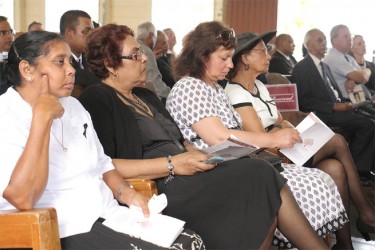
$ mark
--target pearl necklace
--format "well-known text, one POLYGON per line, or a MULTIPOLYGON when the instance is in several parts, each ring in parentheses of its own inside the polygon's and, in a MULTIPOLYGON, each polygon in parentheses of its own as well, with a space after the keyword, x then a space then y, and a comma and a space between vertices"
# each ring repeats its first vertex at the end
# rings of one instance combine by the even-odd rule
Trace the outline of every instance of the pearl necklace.
POLYGON ((63 123, 61 119, 59 119, 61 123, 61 143, 52 131, 51 132, 51 133, 55 139, 60 145, 62 148, 63 152, 67 152, 68 148, 64 146, 64 130, 63 123))

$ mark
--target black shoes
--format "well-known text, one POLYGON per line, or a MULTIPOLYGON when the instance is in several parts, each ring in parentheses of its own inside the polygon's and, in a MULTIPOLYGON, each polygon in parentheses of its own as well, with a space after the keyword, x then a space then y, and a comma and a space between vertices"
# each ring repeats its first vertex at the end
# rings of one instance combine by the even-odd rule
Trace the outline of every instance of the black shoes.
POLYGON ((359 173, 360 180, 363 186, 370 186, 375 184, 375 173, 372 171, 368 172, 363 172, 359 173))
POLYGON ((369 225, 364 223, 359 217, 356 222, 356 225, 357 229, 362 235, 366 241, 370 241, 371 239, 369 235, 371 233, 375 233, 375 227, 369 225))

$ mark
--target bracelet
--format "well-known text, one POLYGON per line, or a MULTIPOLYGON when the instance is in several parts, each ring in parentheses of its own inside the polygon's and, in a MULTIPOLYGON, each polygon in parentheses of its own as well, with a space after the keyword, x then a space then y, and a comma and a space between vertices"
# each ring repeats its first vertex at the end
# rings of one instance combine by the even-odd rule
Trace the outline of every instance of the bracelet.
POLYGON ((134 189, 134 187, 126 182, 125 182, 118 188, 117 193, 117 200, 122 204, 126 204, 122 202, 121 199, 121 194, 123 189, 127 186, 133 189, 134 189))
POLYGON ((174 171, 174 167, 172 163, 172 156, 168 155, 167 157, 168 165, 167 167, 169 171, 169 175, 166 177, 165 181, 165 185, 170 181, 174 179, 175 176, 174 171))

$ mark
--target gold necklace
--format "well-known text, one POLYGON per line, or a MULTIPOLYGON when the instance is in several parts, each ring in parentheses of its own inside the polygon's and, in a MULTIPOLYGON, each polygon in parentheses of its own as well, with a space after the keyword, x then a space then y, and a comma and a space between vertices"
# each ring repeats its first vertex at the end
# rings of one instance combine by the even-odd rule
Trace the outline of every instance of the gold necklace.
POLYGON ((148 113, 149 111, 148 107, 147 107, 141 102, 140 98, 139 98, 134 94, 132 94, 134 98, 136 101, 136 103, 139 107, 140 108, 144 111, 148 113))
POLYGON ((63 123, 61 119, 59 119, 61 123, 61 134, 62 134, 61 138, 61 142, 58 140, 54 133, 53 134, 51 130, 51 133, 55 139, 60 145, 62 148, 63 152, 67 152, 68 148, 67 150, 67 147, 64 146, 64 132, 63 123))

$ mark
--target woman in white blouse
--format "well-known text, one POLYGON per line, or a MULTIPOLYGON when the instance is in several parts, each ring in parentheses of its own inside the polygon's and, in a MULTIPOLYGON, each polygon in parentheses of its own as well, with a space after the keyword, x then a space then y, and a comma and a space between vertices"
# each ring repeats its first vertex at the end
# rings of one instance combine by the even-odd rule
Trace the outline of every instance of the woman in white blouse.
MULTIPOLYGON (((238 38, 238 46, 234 54, 233 59, 234 66, 227 76, 229 80, 225 87, 225 91, 229 98, 231 103, 235 109, 241 116, 243 123, 243 129, 247 131, 258 132, 270 132, 270 134, 292 127, 290 123, 284 120, 278 110, 267 89, 262 82, 256 79, 259 74, 267 72, 270 58, 268 54, 266 45, 272 38, 276 32, 268 32, 260 35, 253 33, 247 33, 241 34, 238 38)), ((333 138, 326 143, 305 165, 306 167, 317 168, 329 174, 334 180, 337 186, 347 212, 350 209, 350 199, 358 210, 360 218, 357 223, 360 230, 362 229, 364 222, 369 225, 375 225, 375 211, 364 194, 358 174, 345 139, 340 135, 336 134, 333 138)), ((336 231, 337 241, 336 247, 340 249, 347 249, 352 248, 350 229, 348 224, 341 229, 336 231)))

